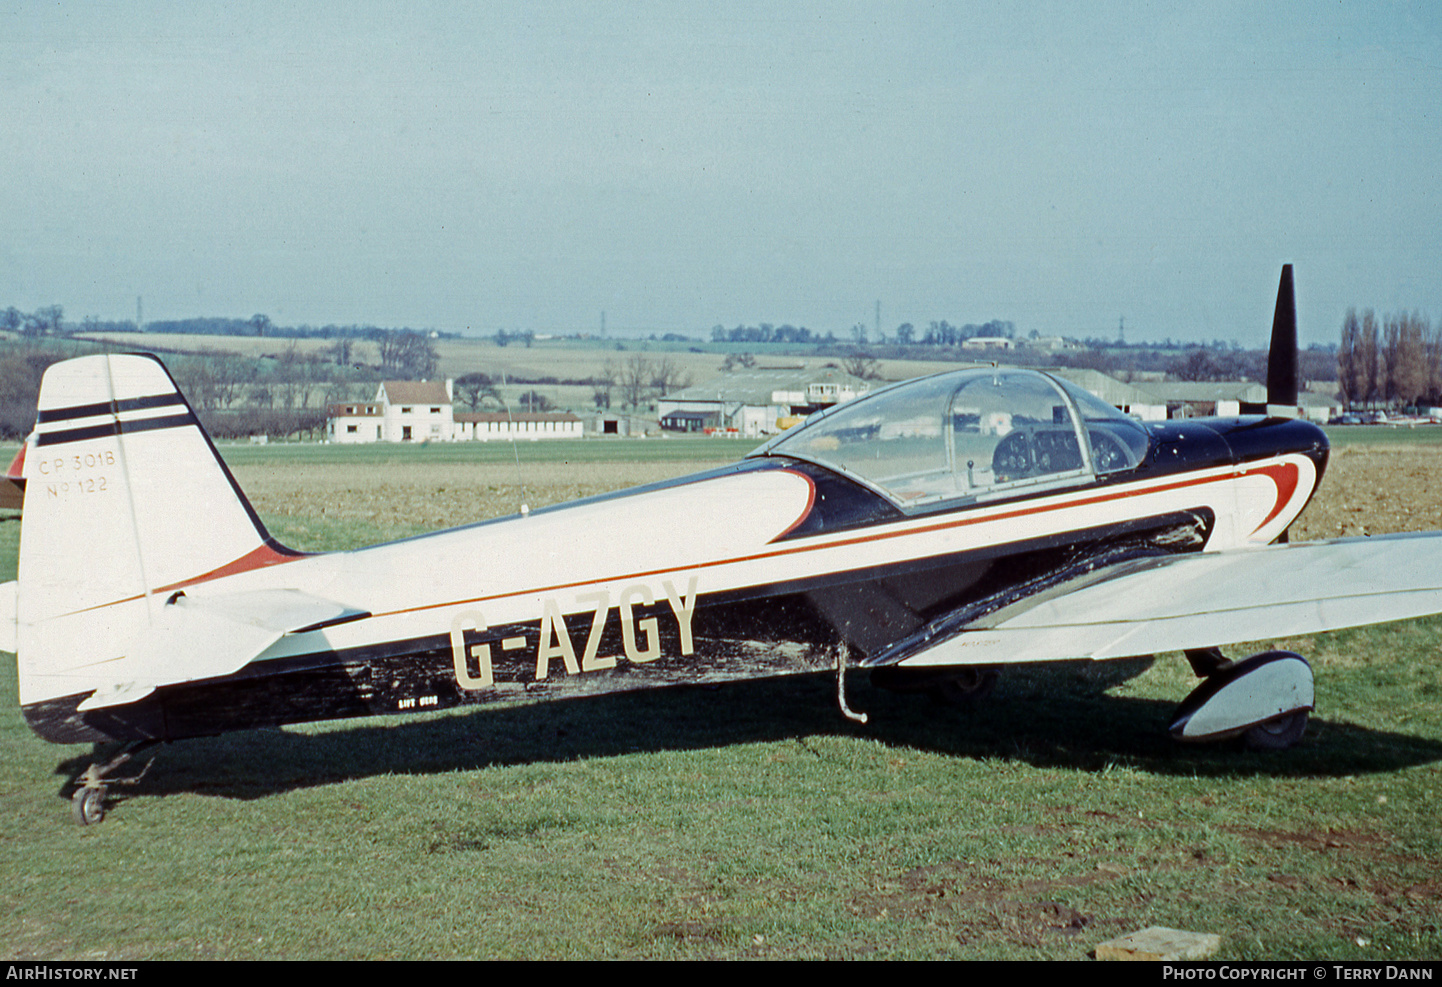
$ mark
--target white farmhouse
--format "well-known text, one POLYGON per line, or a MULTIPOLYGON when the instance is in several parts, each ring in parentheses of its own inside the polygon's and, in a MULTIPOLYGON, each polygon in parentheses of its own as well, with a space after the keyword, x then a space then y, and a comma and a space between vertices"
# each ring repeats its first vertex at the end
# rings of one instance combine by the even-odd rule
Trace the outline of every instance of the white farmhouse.
POLYGON ((329 406, 328 441, 344 444, 380 442, 440 442, 503 439, 530 440, 583 437, 583 423, 571 413, 455 413, 453 401, 453 380, 443 381, 387 381, 380 384, 374 401, 333 404, 329 406))
POLYGON ((380 383, 375 400, 368 403, 333 404, 329 407, 328 440, 339 443, 451 441, 455 438, 452 399, 451 380, 444 381, 388 381, 380 383))

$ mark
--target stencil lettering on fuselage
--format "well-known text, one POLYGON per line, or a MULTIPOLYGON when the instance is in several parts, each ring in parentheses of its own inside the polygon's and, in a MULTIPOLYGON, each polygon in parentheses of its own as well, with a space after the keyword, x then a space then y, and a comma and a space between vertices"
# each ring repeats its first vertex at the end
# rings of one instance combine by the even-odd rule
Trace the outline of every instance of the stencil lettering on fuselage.
POLYGON ((619 658, 638 665, 663 658, 664 640, 674 643, 673 654, 685 657, 694 653, 692 622, 698 597, 696 575, 691 576, 683 592, 670 580, 661 581, 659 592, 645 583, 626 586, 615 597, 607 590, 578 594, 573 600, 584 609, 567 617, 558 598, 543 598, 538 631, 517 634, 515 624, 492 631, 480 610, 463 611, 454 617, 449 631, 455 680, 462 690, 475 691, 495 686, 500 665, 513 666, 507 655, 520 651, 520 665, 529 665, 533 655, 532 675, 510 674, 506 679, 543 681, 555 675, 578 675, 615 668, 619 658))

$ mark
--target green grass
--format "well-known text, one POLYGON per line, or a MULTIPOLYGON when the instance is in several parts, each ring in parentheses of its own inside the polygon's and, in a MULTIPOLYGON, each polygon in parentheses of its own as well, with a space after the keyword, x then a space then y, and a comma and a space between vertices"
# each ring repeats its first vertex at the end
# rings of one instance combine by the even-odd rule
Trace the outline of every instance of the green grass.
POLYGON ((600 463, 605 462, 696 462, 699 468, 742 458, 759 444, 754 441, 705 438, 666 438, 650 439, 597 438, 527 442, 470 442, 414 444, 384 443, 355 444, 283 443, 252 445, 244 443, 224 444, 217 447, 228 465, 266 464, 279 467, 322 464, 363 465, 481 463, 540 462, 600 463))
POLYGON ((1373 426, 1326 426, 1324 430, 1334 448, 1353 446, 1376 446, 1442 445, 1442 426, 1427 425, 1412 427, 1373 426))
MULTIPOLYGON (((1285 642, 1310 656, 1318 672, 1318 714, 1301 746, 1283 755, 1252 755, 1233 746, 1179 747, 1163 734, 1172 708, 1195 684, 1181 659, 1039 669, 1007 675, 988 703, 967 712, 872 689, 860 675, 850 677, 849 703, 872 717, 865 727, 839 717, 831 680, 809 678, 337 723, 244 733, 165 746, 140 786, 117 800, 102 826, 71 824, 65 784, 93 755, 89 746, 49 746, 31 735, 17 711, 13 676, 0 680, 0 942, 9 958, 212 959, 305 958, 652 958, 1084 959, 1103 940, 1153 924, 1222 934, 1222 959, 1434 958, 1442 954, 1442 770, 1442 690, 1437 675, 1442 619, 1285 642)), ((317 548, 365 537, 353 523, 302 518, 317 548)), ((0 520, 0 575, 13 579, 18 524, 0 520)))

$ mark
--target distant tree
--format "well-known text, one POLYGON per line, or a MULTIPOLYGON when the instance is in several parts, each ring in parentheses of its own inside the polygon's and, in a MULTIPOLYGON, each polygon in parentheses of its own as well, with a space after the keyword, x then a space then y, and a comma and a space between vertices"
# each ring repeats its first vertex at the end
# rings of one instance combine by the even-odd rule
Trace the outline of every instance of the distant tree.
POLYGON ((1387 401, 1402 405, 1415 405, 1427 390, 1425 333, 1422 319, 1418 313, 1402 313, 1387 316, 1384 335, 1386 340, 1386 379, 1388 388, 1387 401))
POLYGON ((756 364, 756 360, 753 354, 746 352, 739 354, 728 354, 723 361, 720 369, 724 372, 731 372, 738 367, 747 368, 753 368, 756 364))
POLYGON ((485 399, 490 398, 500 403, 501 398, 495 382, 488 374, 480 372, 472 372, 455 379, 455 387, 473 413, 477 411, 480 405, 485 399))
POLYGON ((655 363, 651 380, 651 386, 657 390, 663 396, 671 391, 685 388, 691 384, 692 380, 690 373, 682 369, 670 356, 662 358, 655 363))
POLYGON ((531 390, 520 396, 518 402, 523 411, 530 413, 547 412, 555 406, 552 401, 537 391, 531 390))
POLYGON ((859 351, 846 356, 842 362, 842 369, 850 375, 863 379, 880 379, 880 368, 879 361, 869 353, 864 351, 859 351))
POLYGON ((28 336, 35 336, 56 335, 60 334, 63 320, 63 307, 59 305, 52 305, 38 309, 22 318, 21 333, 28 336))
POLYGON ((1170 375, 1184 381, 1224 381, 1246 379, 1250 376, 1244 358, 1228 348, 1196 346, 1187 350, 1184 356, 1171 362, 1167 369, 1170 375))
POLYGON ((354 344, 351 339, 343 337, 325 351, 331 354, 334 363, 340 367, 350 367, 352 360, 352 352, 354 344))
POLYGON ((1428 329, 1424 326, 1426 342, 1425 346, 1427 370, 1427 385, 1426 394, 1428 402, 1434 406, 1442 402, 1442 321, 1434 329, 1428 329))
POLYGON ((592 400, 595 407, 601 410, 609 410, 612 402, 612 392, 619 382, 620 371, 613 360, 607 358, 600 371, 592 375, 591 382, 593 390, 592 400))
POLYGON ((12 352, 0 359, 0 435, 9 440, 23 439, 34 428, 40 382, 46 368, 58 359, 60 355, 34 351, 29 353, 12 352))
POLYGON ((1359 386, 1358 401, 1370 405, 1379 399, 1380 363, 1380 343, 1376 317, 1372 309, 1366 309, 1363 314, 1358 338, 1359 386))
POLYGON ((1344 319, 1341 335, 1341 341, 1336 354, 1338 381, 1344 406, 1350 406, 1358 402, 1362 390, 1361 379, 1360 350, 1361 324, 1354 308, 1349 308, 1344 319))
POLYGON ((378 343, 383 374, 392 379, 422 380, 431 378, 436 374, 440 358, 429 339, 409 329, 384 333, 378 343))
POLYGON ((618 384, 621 389, 624 402, 633 409, 638 409, 648 394, 654 378, 654 368, 650 360, 640 353, 635 353, 620 364, 618 375, 618 384))

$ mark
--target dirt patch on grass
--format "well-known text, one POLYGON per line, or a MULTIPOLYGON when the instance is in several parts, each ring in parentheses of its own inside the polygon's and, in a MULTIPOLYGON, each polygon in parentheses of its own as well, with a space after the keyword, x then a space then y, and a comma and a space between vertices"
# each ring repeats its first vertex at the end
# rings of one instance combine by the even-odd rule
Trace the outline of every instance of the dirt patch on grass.
POLYGON ((1323 482, 1312 502, 1291 529, 1293 541, 1442 529, 1442 485, 1436 481, 1442 474, 1442 447, 1414 446, 1353 446, 1333 451, 1323 482))
POLYGON ((1010 942, 1033 946, 1078 935, 1094 925, 1096 920, 1060 900, 1066 891, 1116 879, 1117 874, 1101 871, 1042 879, 1021 876, 1055 869, 1055 861, 1017 859, 1003 863, 954 860, 909 870, 871 894, 856 897, 851 904, 858 915, 881 921, 894 919, 942 924, 952 929, 960 943, 1000 938, 1010 942))

